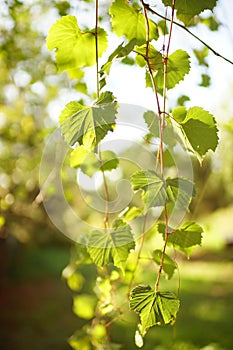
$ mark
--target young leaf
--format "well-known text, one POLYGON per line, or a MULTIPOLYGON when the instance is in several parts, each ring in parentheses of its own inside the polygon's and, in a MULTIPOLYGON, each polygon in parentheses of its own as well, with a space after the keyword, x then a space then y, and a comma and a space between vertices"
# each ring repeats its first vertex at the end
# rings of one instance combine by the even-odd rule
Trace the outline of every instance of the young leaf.
POLYGON ((134 190, 141 190, 143 191, 142 198, 145 204, 145 207, 147 210, 152 207, 158 206, 162 206, 165 204, 166 196, 166 185, 159 175, 157 175, 154 171, 150 170, 146 171, 141 171, 137 172, 132 175, 132 186, 134 190))
POLYGON ((149 328, 155 325, 162 325, 173 324, 175 321, 177 312, 178 312, 180 303, 176 296, 172 293, 168 292, 157 292, 153 291, 149 285, 139 285, 132 290, 130 294, 130 309, 138 313, 139 313, 141 324, 141 333, 143 337, 146 334, 149 328))
POLYGON ((174 179, 169 178, 166 180, 167 188, 167 194, 170 201, 176 204, 177 208, 184 209, 182 208, 188 209, 188 207, 191 201, 193 195, 194 189, 194 184, 189 180, 188 179, 179 177, 180 178, 172 178, 174 179))
MULTIPOLYGON (((146 42, 146 30, 145 19, 140 9, 135 6, 130 5, 126 0, 115 0, 112 4, 110 8, 109 12, 112 17, 112 23, 113 31, 119 36, 125 35, 128 40, 136 38, 138 46, 146 42)), ((156 23, 155 23, 149 19, 149 25, 150 29, 149 38, 151 40, 155 39, 156 41, 158 38, 158 32, 156 23)))
POLYGON ((200 107, 191 107, 187 112, 186 116, 184 120, 180 122, 177 120, 181 127, 183 132, 187 139, 190 145, 191 150, 201 159, 202 159, 209 149, 215 151, 218 143, 218 139, 216 123, 214 117, 208 112, 204 110, 200 107))
MULTIPOLYGON (((190 60, 189 56, 187 52, 180 49, 175 51, 175 52, 168 56, 167 67, 167 78, 166 85, 167 89, 171 89, 175 87, 180 81, 184 80, 185 75, 189 73, 190 69, 190 60)), ((163 69, 158 70, 158 71, 154 78, 155 80, 156 85, 159 89, 163 89, 164 81, 164 66, 163 69)))
MULTIPOLYGON (((95 55, 95 29, 83 31, 79 28, 76 17, 74 16, 68 15, 63 17, 55 22, 50 29, 47 39, 47 46, 49 50, 55 49, 56 55, 56 62, 60 71, 67 69, 90 66, 94 65, 96 60, 95 55)), ((107 34, 102 28, 98 28, 98 53, 101 57, 107 48, 107 34)))
POLYGON ((125 223, 121 220, 117 220, 115 223, 111 232, 93 231, 90 235, 88 246, 88 251, 93 262, 99 266, 102 267, 112 262, 115 266, 121 269, 123 273, 128 255, 129 255, 130 250, 135 248, 135 243, 132 235, 130 226, 125 223))
POLYGON ((60 123, 63 135, 67 143, 72 146, 77 142, 88 150, 91 150, 104 138, 108 131, 112 131, 115 123, 115 118, 117 111, 117 104, 111 92, 103 92, 100 96, 96 103, 92 106, 84 106, 76 102, 71 102, 66 105, 60 116, 60 123))
MULTIPOLYGON (((164 256, 163 270, 167 275, 168 279, 171 279, 177 266, 173 260, 166 254, 164 256)), ((159 266, 161 262, 162 252, 162 251, 158 249, 153 251, 153 259, 159 266)))

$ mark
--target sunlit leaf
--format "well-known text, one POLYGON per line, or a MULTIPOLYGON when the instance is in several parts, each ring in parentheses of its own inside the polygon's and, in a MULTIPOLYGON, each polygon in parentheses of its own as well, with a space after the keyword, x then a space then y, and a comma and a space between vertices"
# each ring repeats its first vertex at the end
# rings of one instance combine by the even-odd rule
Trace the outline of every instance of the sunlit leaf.
MULTIPOLYGON (((82 67, 91 66, 96 63, 95 50, 95 29, 87 30, 85 32, 80 29, 78 25, 77 20, 75 16, 67 15, 56 21, 52 26, 49 31, 47 39, 47 46, 49 50, 55 49, 56 58, 56 62, 60 71, 67 69, 82 67)), ((98 28, 98 53, 100 57, 107 48, 107 35, 103 28, 98 28)))
MULTIPOLYGON (((109 11, 112 17, 112 23, 113 31, 119 36, 125 35, 128 40, 137 39, 137 44, 139 45, 145 43, 146 39, 146 28, 145 19, 143 15, 142 10, 136 6, 131 5, 130 3, 125 0, 115 0, 112 4, 109 11)), ((157 25, 153 21, 149 20, 150 32, 149 38, 151 40, 155 39, 157 41, 158 35, 157 25)))
POLYGON ((132 207, 130 208, 126 211, 125 211, 123 216, 121 216, 122 219, 127 222, 131 221, 138 217, 143 215, 143 212, 144 210, 145 209, 136 207, 132 207))
POLYGON ((79 146, 71 152, 70 157, 70 163, 71 167, 75 168, 80 166, 83 162, 85 158, 89 152, 82 144, 81 146, 79 146))
MULTIPOLYGON (((206 9, 213 10, 217 3, 217 0, 203 0, 199 1, 187 0, 176 0, 175 7, 177 11, 177 17, 186 24, 188 24, 190 20, 191 19, 195 16, 199 14, 206 9)), ((165 6, 170 5, 168 6, 172 6, 172 0, 162 0, 165 6)))
POLYGON ((150 44, 147 48, 147 45, 145 44, 136 47, 134 51, 137 53, 136 60, 137 64, 141 67, 144 67, 148 62, 149 64, 151 69, 155 72, 159 71, 163 72, 163 59, 162 54, 158 51, 156 50, 154 46, 150 44))
POLYGON ((186 222, 177 230, 173 233, 169 235, 169 242, 174 244, 182 248, 188 248, 192 246, 199 245, 201 245, 202 236, 203 230, 201 226, 193 222, 186 222))
MULTIPOLYGON (((160 138, 160 128, 158 115, 156 114, 152 111, 146 111, 143 115, 143 117, 145 121, 152 136, 156 138, 160 138)), ((177 143, 178 137, 175 133, 173 127, 169 121, 163 131, 163 143, 172 147, 177 143)))
POLYGON ((175 203, 177 208, 183 209, 183 208, 187 210, 192 198, 194 194, 194 186, 193 182, 185 178, 184 178, 178 177, 180 178, 172 178, 174 179, 169 178, 166 180, 167 188, 167 193, 168 197, 171 202, 175 203))
POLYGON ((141 323, 141 333, 143 337, 151 326, 160 325, 173 324, 175 321, 177 313, 179 309, 179 301, 176 296, 172 293, 168 292, 156 292, 148 285, 139 285, 132 290, 130 294, 130 308, 139 314, 141 323))
MULTIPOLYGON (((203 229, 202 227, 194 222, 187 222, 177 229, 173 229, 169 226, 169 232, 168 243, 172 244, 173 245, 177 248, 185 252, 187 256, 189 256, 191 252, 193 247, 197 245, 201 245, 203 229)), ((165 224, 161 223, 157 225, 157 229, 160 234, 161 232, 164 236, 165 234, 165 224)))
MULTIPOLYGON (((190 60, 189 56, 187 52, 180 49, 175 51, 175 52, 168 56, 167 63, 167 72, 166 85, 167 89, 171 89, 175 87, 178 83, 184 79, 185 75, 189 73, 190 69, 190 60)), ((163 69, 158 70, 154 78, 156 85, 159 89, 163 89, 164 83, 164 66, 163 69)))
POLYGON ((117 111, 117 104, 111 92, 105 92, 100 95, 100 97, 94 105, 90 106, 84 106, 76 102, 71 102, 66 105, 60 116, 60 123, 63 135, 67 143, 72 146, 77 142, 88 150, 92 150, 104 137, 108 131, 112 131, 115 123, 115 119, 117 111))
POLYGON ((100 162, 97 156, 94 152, 89 152, 85 157, 83 160, 81 165, 80 166, 81 169, 83 173, 90 177, 92 177, 96 172, 101 170, 101 167, 100 162))
POLYGON ((114 152, 107 150, 102 152, 101 153, 101 161, 102 167, 104 171, 109 171, 113 170, 117 168, 119 163, 119 160, 114 152))
POLYGON ((149 171, 139 171, 132 175, 132 186, 135 191, 139 190, 143 190, 142 198, 145 204, 146 209, 148 209, 155 206, 162 206, 165 204, 166 196, 166 187, 165 183, 161 178, 161 177, 151 170, 147 170, 149 171))
POLYGON ((199 107, 191 107, 187 112, 185 119, 181 121, 177 120, 179 122, 183 132, 189 143, 189 148, 201 158, 206 154, 209 149, 215 151, 218 143, 218 137, 216 123, 213 115, 199 107))
POLYGON ((111 232, 93 231, 90 235, 88 246, 88 251, 94 263, 101 267, 110 263, 112 263, 117 267, 121 269, 123 274, 126 263, 127 258, 131 249, 134 249, 135 243, 132 235, 130 226, 125 223, 121 220, 117 220, 111 232))
MULTIPOLYGON (((163 270, 166 274, 169 280, 170 279, 171 279, 177 266, 173 260, 166 254, 164 254, 163 270)), ((153 260, 159 265, 160 265, 162 256, 162 251, 158 249, 153 251, 153 260)))

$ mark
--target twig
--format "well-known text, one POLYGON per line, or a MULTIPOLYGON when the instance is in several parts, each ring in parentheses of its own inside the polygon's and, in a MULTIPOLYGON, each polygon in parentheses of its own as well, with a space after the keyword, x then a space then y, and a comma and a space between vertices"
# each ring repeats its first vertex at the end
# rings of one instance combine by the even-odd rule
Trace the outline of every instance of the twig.
MULTIPOLYGON (((186 27, 178 22, 174 21, 172 23, 179 27, 186 31, 186 32, 192 36, 210 50, 213 54, 229 63, 233 65, 233 61, 232 61, 219 53, 215 50, 208 44, 192 32, 186 27)), ((149 11, 154 14, 163 19, 171 22, 171 19, 165 17, 154 10, 147 4, 146 4, 142 1, 144 7, 149 11)))

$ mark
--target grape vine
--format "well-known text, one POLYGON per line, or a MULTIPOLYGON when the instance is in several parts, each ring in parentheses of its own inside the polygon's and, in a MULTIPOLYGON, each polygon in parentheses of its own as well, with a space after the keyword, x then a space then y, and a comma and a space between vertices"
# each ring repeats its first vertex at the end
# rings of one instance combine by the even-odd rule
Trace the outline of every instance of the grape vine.
POLYGON ((170 326, 175 323, 180 304, 179 296, 177 291, 167 289, 164 280, 161 288, 161 277, 171 279, 179 268, 176 258, 177 250, 189 256, 195 246, 201 245, 203 230, 199 224, 187 219, 190 205, 195 192, 192 180, 175 171, 176 163, 176 149, 178 145, 188 154, 197 158, 201 164, 208 151, 215 151, 218 143, 218 131, 214 116, 199 106, 186 107, 189 96, 181 96, 176 107, 170 110, 168 106, 168 90, 174 89, 189 74, 191 67, 191 61, 189 53, 182 49, 171 52, 174 25, 179 27, 199 40, 204 46, 198 57, 204 61, 206 48, 231 63, 190 31, 188 27, 195 26, 202 19, 201 14, 204 10, 213 10, 218 0, 204 0, 199 2, 176 0, 163 0, 160 4, 161 12, 144 0, 136 1, 116 0, 111 3, 108 9, 108 31, 100 27, 99 1, 96 0, 93 8, 95 27, 81 29, 75 16, 71 15, 63 16, 52 25, 47 38, 47 48, 54 51, 58 73, 66 71, 71 81, 82 82, 87 67, 95 66, 96 92, 87 96, 94 98, 90 106, 79 100, 69 102, 60 114, 59 123, 64 139, 70 147, 70 165, 90 177, 101 172, 105 206, 103 211, 100 228, 95 227, 86 233, 82 243, 77 241, 71 263, 64 271, 68 284, 76 293, 74 297, 74 312, 87 322, 68 340, 73 349, 117 349, 121 346, 111 337, 111 327, 119 322, 135 322, 135 342, 138 347, 143 346, 145 336, 153 326, 170 326), (107 174, 116 169, 122 168, 122 175, 127 173, 122 160, 111 150, 102 150, 102 145, 106 136, 114 133, 118 122, 119 104, 113 92, 107 90, 112 67, 118 61, 145 70, 145 86, 153 90, 155 109, 145 111, 142 118, 147 130, 140 147, 147 147, 154 156, 153 164, 128 174, 134 196, 123 209, 111 211, 111 187, 107 174), (106 59, 104 55, 109 45, 108 38, 114 42, 114 34, 123 40, 106 59), (93 294, 86 293, 85 282, 93 290, 93 294), (100 57, 104 57, 105 62, 100 66, 100 57), (146 273, 148 269, 153 273, 153 278, 146 273), (138 314, 137 322, 132 311, 138 314), (155 242, 158 237, 160 243, 155 242))

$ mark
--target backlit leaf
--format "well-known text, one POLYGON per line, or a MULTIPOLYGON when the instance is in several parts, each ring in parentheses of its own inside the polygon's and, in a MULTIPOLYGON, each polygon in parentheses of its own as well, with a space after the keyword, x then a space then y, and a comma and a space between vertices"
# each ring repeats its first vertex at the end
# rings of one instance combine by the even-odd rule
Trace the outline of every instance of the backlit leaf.
MULTIPOLYGON (((144 113, 143 117, 145 121, 152 136, 156 138, 160 138, 160 132, 159 119, 157 115, 152 111, 148 111, 144 113)), ((168 145, 172 147, 176 144, 178 137, 179 136, 175 134, 173 126, 168 122, 165 127, 163 131, 163 142, 167 145, 168 145)))
POLYGON ((193 222, 185 222, 179 229, 175 230, 175 232, 170 234, 169 237, 168 241, 181 248, 188 248, 197 245, 201 245, 202 236, 203 230, 201 226, 193 222))
POLYGON ((143 190, 142 198, 145 204, 146 209, 157 206, 162 206, 165 204, 166 196, 166 186, 164 182, 159 175, 157 175, 154 171, 150 170, 146 171, 139 171, 132 175, 132 186, 135 191, 139 190, 143 190))
POLYGON ((167 194, 170 201, 176 204, 176 207, 182 209, 188 209, 190 203, 194 193, 194 186, 193 182, 185 178, 184 178, 178 177, 180 178, 172 178, 174 179, 169 178, 166 180, 167 188, 167 194))
MULTIPOLYGON (((169 232, 168 243, 172 244, 173 245, 177 248, 185 252, 187 256, 189 256, 193 248, 197 245, 201 245, 202 237, 203 230, 202 227, 194 222, 185 222, 181 227, 177 229, 173 229, 169 226, 169 232)), ((163 234, 163 237, 165 234, 165 224, 161 223, 156 226, 158 227, 157 228, 158 232, 163 234)))
MULTIPOLYGON (((190 69, 190 60, 189 56, 187 52, 180 49, 175 51, 175 52, 168 56, 167 65, 167 74, 166 85, 167 89, 171 89, 175 87, 180 81, 184 80, 185 75, 189 73, 190 69)), ((164 66, 163 69, 158 70, 154 78, 156 85, 159 89, 163 89, 164 81, 164 66)))
POLYGON ((94 105, 90 106, 84 106, 76 102, 71 102, 66 105, 60 116, 60 123, 63 135, 67 143, 72 146, 77 142, 88 150, 91 150, 104 138, 108 131, 112 131, 115 123, 115 119, 117 111, 117 104, 111 92, 105 92, 100 95, 100 97, 94 105))
POLYGON ((172 293, 168 292, 156 292, 148 285, 139 285, 132 290, 130 294, 130 309, 138 313, 139 313, 141 324, 141 333, 143 337, 151 326, 157 325, 161 325, 172 324, 175 322, 177 312, 178 312, 180 303, 176 296, 172 293))
MULTIPOLYGON (((186 24, 188 24, 190 20, 191 19, 195 16, 199 14, 206 9, 213 10, 217 3, 217 0, 203 0, 199 1, 187 0, 176 0, 175 7, 177 11, 177 18, 178 18, 186 24)), ((172 0, 162 0, 165 6, 170 5, 168 6, 172 6, 172 0)))
POLYGON ((199 107, 191 107, 187 112, 186 116, 184 120, 179 122, 183 132, 189 143, 189 147, 200 159, 206 154, 209 149, 215 151, 218 143, 218 139, 216 123, 213 115, 199 107))
MULTIPOLYGON (((109 12, 112 17, 112 23, 113 31, 119 36, 124 35, 129 41, 135 38, 137 39, 137 44, 140 45, 146 42, 146 30, 145 19, 141 9, 134 6, 125 0, 115 0, 112 4, 109 12)), ((151 40, 155 39, 157 41, 158 35, 157 25, 153 21, 149 20, 150 32, 149 38, 151 40)))
POLYGON ((111 232, 93 231, 90 235, 88 246, 88 251, 94 263, 101 267, 113 263, 117 267, 121 269, 123 273, 128 255, 129 255, 130 250, 135 248, 135 243, 132 235, 130 226, 125 223, 121 220, 117 220, 111 232))
MULTIPOLYGON (((166 274, 169 280, 170 279, 171 279, 177 266, 173 260, 166 254, 164 255, 163 270, 166 274)), ((162 252, 162 251, 158 249, 153 251, 153 259, 159 266, 161 262, 162 252)))
POLYGON ((83 162, 88 153, 89 153, 87 149, 82 145, 80 146, 79 146, 71 152, 70 157, 70 166, 74 168, 79 167, 83 162))
POLYGON ((119 163, 119 160, 114 152, 107 150, 102 152, 101 151, 101 156, 102 166, 104 171, 110 171, 117 168, 119 163))
MULTIPOLYGON (((63 17, 55 22, 50 29, 47 39, 47 46, 49 50, 55 49, 56 58, 56 62, 60 71, 67 69, 90 66, 94 65, 96 60, 95 55, 95 29, 83 31, 79 28, 77 20, 75 16, 68 15, 63 17)), ((98 53, 100 57, 107 48, 107 35, 103 28, 98 28, 98 53)))

